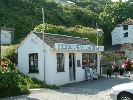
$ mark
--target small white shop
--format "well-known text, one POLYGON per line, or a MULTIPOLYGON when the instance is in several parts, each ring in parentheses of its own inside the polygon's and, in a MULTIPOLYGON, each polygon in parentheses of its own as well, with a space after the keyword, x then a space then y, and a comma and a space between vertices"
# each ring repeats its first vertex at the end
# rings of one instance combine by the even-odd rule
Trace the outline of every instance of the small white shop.
POLYGON ((44 81, 48 84, 53 85, 58 85, 56 86, 63 85, 69 83, 75 82, 82 81, 86 79, 85 71, 85 67, 90 67, 90 71, 93 66, 97 67, 98 73, 100 76, 102 72, 102 70, 100 64, 101 57, 101 53, 104 49, 104 47, 102 46, 96 46, 90 42, 87 38, 74 37, 70 36, 56 34, 44 33, 44 34, 37 32, 31 32, 24 40, 19 47, 17 51, 18 51, 18 61, 19 71, 30 77, 34 77, 40 80, 44 81))

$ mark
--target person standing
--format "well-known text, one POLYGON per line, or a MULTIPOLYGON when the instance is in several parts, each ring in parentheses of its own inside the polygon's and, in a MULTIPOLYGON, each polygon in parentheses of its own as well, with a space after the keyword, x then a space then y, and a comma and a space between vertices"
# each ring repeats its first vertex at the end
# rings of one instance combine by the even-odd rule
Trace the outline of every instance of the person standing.
POLYGON ((122 76, 124 71, 124 66, 123 62, 125 62, 123 60, 119 60, 119 65, 120 63, 119 70, 120 76, 122 76))
POLYGON ((110 76, 111 78, 112 70, 112 66, 110 65, 112 65, 110 61, 108 59, 107 64, 107 77, 110 76))
POLYGON ((113 64, 114 74, 116 77, 117 79, 119 72, 119 64, 117 60, 114 60, 113 64))
POLYGON ((128 73, 130 78, 131 65, 131 62, 128 57, 125 61, 125 65, 124 63, 125 67, 125 69, 128 73))

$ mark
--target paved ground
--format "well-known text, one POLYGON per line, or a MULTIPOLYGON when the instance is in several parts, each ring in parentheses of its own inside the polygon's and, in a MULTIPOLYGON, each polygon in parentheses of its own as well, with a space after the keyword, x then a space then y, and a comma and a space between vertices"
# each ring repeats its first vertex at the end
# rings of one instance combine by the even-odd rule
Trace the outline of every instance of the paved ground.
POLYGON ((31 90, 31 94, 19 96, 16 97, 2 98, 0 100, 110 100, 110 98, 108 94, 112 86, 116 86, 115 85, 127 82, 129 82, 133 81, 133 72, 131 76, 132 77, 123 77, 115 78, 114 76, 110 78, 111 77, 106 77, 105 75, 101 76, 98 80, 89 81, 85 81, 74 83, 64 85, 59 89, 49 90, 51 89, 35 89, 31 90))

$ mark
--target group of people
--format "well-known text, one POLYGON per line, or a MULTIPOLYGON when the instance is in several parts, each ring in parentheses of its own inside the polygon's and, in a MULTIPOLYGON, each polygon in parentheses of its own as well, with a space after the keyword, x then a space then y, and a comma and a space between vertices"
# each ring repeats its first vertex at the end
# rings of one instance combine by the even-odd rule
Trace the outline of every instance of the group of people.
MULTIPOLYGON (((116 60, 113 61, 112 67, 114 74, 116 77, 117 79, 118 75, 122 76, 124 71, 127 71, 128 73, 128 77, 130 77, 131 72, 130 74, 131 70, 131 66, 132 64, 131 59, 130 61, 128 57, 124 62, 119 62, 116 60)), ((112 72, 109 68, 107 71, 107 76, 110 76, 111 78, 111 72, 112 72)))

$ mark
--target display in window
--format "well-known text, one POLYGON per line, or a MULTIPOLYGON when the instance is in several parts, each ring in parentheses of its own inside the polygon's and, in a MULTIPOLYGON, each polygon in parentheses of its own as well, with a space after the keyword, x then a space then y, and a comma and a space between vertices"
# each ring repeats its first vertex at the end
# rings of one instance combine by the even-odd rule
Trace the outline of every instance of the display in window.
POLYGON ((82 53, 82 68, 85 69, 83 68, 88 67, 92 68, 93 66, 97 66, 97 54, 95 53, 82 53))

